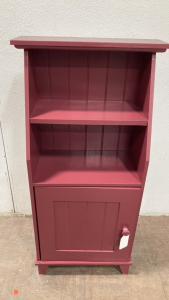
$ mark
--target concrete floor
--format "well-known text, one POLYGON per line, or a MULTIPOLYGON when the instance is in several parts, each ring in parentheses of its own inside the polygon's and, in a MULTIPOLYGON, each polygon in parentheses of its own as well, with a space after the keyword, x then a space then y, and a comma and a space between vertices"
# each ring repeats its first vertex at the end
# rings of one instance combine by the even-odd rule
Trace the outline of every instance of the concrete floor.
POLYGON ((11 300, 9 299, 23 300, 27 299, 32 300, 48 299, 53 300, 94 300, 136 300, 155 299, 162 300, 169 299, 169 217, 140 217, 139 220, 132 256, 133 264, 130 268, 129 275, 121 275, 119 267, 111 266, 60 267, 52 267, 48 268, 46 275, 39 275, 37 267, 34 266, 35 252, 32 218, 20 217, 15 216, 13 217, 0 217, 0 300, 11 300), (18 290, 18 294, 14 295, 14 289, 18 290))

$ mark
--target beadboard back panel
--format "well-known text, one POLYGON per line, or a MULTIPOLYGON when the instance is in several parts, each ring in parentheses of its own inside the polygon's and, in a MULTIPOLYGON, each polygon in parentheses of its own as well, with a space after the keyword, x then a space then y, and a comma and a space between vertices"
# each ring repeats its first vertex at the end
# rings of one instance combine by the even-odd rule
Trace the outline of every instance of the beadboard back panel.
MULTIPOLYGON (((102 151, 121 150, 129 150, 130 144, 133 128, 132 126, 95 126, 90 125, 86 126, 80 125, 56 125, 40 124, 39 126, 38 124, 40 137, 39 141, 41 150, 66 150, 70 151, 77 150, 90 150, 102 151)), ((37 128, 37 124, 32 126, 37 128)))
POLYGON ((37 92, 38 98, 42 99, 44 98, 78 100, 86 101, 90 100, 111 101, 128 101, 135 102, 137 98, 138 87, 142 73, 143 60, 147 54, 139 53, 122 52, 90 51, 44 50, 37 50, 33 52, 36 75, 37 92))

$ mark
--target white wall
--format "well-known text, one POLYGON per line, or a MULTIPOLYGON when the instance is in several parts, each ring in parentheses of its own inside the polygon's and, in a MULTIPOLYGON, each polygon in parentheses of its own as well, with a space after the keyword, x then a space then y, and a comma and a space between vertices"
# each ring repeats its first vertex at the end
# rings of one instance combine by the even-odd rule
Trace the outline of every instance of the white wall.
MULTIPOLYGON (((24 94, 23 51, 15 49, 14 47, 9 45, 9 40, 20 35, 72 36, 93 37, 145 38, 156 39, 161 39, 169 42, 169 0, 153 0, 149 1, 145 0, 85 0, 81 1, 77 0, 45 0, 41 1, 25 0, 1 0, 0 7, 0 89, 0 99, 2 107, 2 115, 3 121, 2 125, 9 170, 16 212, 27 214, 31 213, 27 174, 26 168, 24 108, 24 94)), ((169 214, 169 208, 169 106, 169 50, 168 52, 157 55, 156 74, 153 118, 151 152, 151 158, 141 212, 143 214, 169 214)))
POLYGON ((8 212, 6 213, 12 212, 14 211, 12 195, 10 185, 10 183, 8 171, 5 152, 3 139, 1 127, 1 122, 0 124, 0 212, 8 212))

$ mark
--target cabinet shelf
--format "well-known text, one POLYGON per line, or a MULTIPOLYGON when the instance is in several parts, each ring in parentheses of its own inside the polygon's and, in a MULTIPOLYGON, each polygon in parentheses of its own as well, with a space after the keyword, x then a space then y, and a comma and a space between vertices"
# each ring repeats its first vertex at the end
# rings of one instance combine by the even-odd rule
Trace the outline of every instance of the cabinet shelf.
POLYGON ((59 99, 61 100, 53 99, 43 99, 37 101, 30 117, 30 123, 57 124, 70 124, 93 125, 139 125, 146 126, 148 121, 144 114, 135 103, 124 101, 126 102, 118 101, 106 101, 108 102, 98 101, 94 100, 94 101, 67 100, 59 99))
POLYGON ((130 158, 128 151, 86 151, 88 152, 80 151, 57 151, 52 153, 47 151, 45 154, 41 154, 34 178, 34 186, 127 186, 140 187, 141 183, 139 178, 138 173, 135 169, 130 158))

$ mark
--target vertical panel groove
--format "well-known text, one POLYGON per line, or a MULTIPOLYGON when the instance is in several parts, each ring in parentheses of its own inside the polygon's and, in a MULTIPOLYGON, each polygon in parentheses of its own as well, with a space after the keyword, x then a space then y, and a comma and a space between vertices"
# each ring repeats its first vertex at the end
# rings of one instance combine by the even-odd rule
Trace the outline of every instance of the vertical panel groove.
POLYGON ((89 50, 87 57, 87 83, 86 98, 86 103, 88 103, 89 91, 89 75, 90 61, 90 52, 89 50))
POLYGON ((107 94, 108 84, 109 72, 110 58, 110 52, 108 52, 107 55, 107 65, 106 72, 105 87, 104 102, 104 106, 107 100, 107 94))
POLYGON ((69 248, 69 202, 67 202, 66 205, 66 248, 69 249, 68 246, 69 248))
POLYGON ((101 249, 100 249, 102 252, 103 248, 103 243, 104 235, 105 223, 106 217, 107 207, 107 203, 105 203, 104 212, 103 225, 102 233, 101 242, 101 249))
POLYGON ((117 156, 119 151, 120 138, 121 130, 121 126, 119 126, 118 138, 117 143, 117 156))
POLYGON ((35 79, 35 83, 36 95, 38 99, 39 97, 37 85, 37 81, 36 66, 36 51, 32 50, 33 52, 33 66, 35 79))
POLYGON ((69 139, 69 151, 71 151, 71 127, 72 126, 68 125, 69 139))
POLYGON ((117 217, 116 226, 114 238, 112 245, 113 245, 112 250, 113 252, 114 250, 115 240, 117 235, 118 235, 117 229, 118 227, 118 222, 120 207, 120 203, 118 203, 118 208, 117 217))
POLYGON ((102 129, 101 142, 101 154, 102 156, 103 149, 104 135, 104 125, 102 125, 102 129))
POLYGON ((70 50, 69 52, 69 64, 68 71, 69 69, 68 73, 69 71, 68 78, 69 76, 68 81, 68 98, 70 101, 70 50))
POLYGON ((49 92, 51 100, 52 98, 51 82, 51 70, 50 55, 50 50, 48 50, 48 66, 49 80, 49 87, 50 91, 49 92))
POLYGON ((54 147, 54 124, 50 125, 52 126, 52 147, 53 149, 51 150, 55 150, 54 147))
POLYGON ((35 80, 36 90, 38 101, 39 99, 39 92, 37 80, 37 56, 36 58, 37 54, 37 51, 34 51, 34 55, 35 69, 35 80))
POLYGON ((35 199, 36 199, 35 190, 34 186, 33 189, 34 200, 35 210, 35 214, 37 222, 36 221, 37 231, 37 235, 38 239, 37 242, 39 253, 40 258, 39 256, 40 261, 41 259, 41 252, 40 241, 39 226, 39 221, 37 211, 37 203, 35 199))
POLYGON ((84 232, 84 250, 86 250, 86 239, 87 225, 87 218, 88 206, 88 202, 86 202, 85 213, 85 217, 84 232))
POLYGON ((86 157, 87 147, 87 125, 85 125, 85 155, 86 157))
POLYGON ((125 76, 124 83, 123 94, 122 103, 124 103, 125 99, 126 90, 127 82, 128 70, 130 55, 130 53, 127 54, 126 67, 125 76))
MULTIPOLYGON (((55 205, 55 202, 53 202, 53 206, 54 218, 54 225, 56 221, 55 205)), ((55 231, 55 236, 54 234, 55 238, 55 249, 57 249, 57 241, 56 232, 56 228, 54 229, 55 231)))

